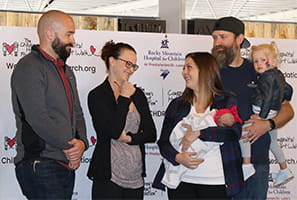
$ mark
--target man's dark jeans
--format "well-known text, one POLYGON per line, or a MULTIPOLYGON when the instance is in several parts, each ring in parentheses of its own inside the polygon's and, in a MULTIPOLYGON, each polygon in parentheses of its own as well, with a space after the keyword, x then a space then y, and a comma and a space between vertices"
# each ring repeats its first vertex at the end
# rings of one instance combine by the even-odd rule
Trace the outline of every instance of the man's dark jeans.
POLYGON ((74 186, 75 172, 66 168, 54 160, 45 158, 36 158, 24 161, 23 161, 17 165, 15 170, 17 179, 20 186, 24 195, 29 199, 66 199, 72 199, 73 190, 74 186))
POLYGON ((266 164, 254 164, 255 169, 256 173, 248 179, 247 180, 241 192, 234 197, 233 200, 266 200, 267 198, 267 193, 269 185, 268 186, 269 172, 269 165, 268 163, 266 164))

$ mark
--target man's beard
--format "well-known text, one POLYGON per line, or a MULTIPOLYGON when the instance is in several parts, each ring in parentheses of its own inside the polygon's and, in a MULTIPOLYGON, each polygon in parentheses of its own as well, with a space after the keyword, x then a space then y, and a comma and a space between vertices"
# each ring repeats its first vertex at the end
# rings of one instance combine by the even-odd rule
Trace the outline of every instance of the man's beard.
POLYGON ((234 44, 230 47, 226 47, 221 45, 216 46, 212 48, 212 54, 216 59, 220 68, 221 69, 226 67, 230 65, 236 57, 237 56, 237 52, 238 48, 237 48, 236 44, 234 44), (223 50, 217 50, 221 48, 223 48, 223 50))
POLYGON ((73 47, 73 44, 71 43, 66 44, 62 43, 60 39, 59 39, 57 35, 56 37, 52 43, 52 47, 55 52, 59 57, 60 58, 65 62, 66 62, 67 58, 70 56, 71 50, 67 51, 66 47, 68 46, 73 47))

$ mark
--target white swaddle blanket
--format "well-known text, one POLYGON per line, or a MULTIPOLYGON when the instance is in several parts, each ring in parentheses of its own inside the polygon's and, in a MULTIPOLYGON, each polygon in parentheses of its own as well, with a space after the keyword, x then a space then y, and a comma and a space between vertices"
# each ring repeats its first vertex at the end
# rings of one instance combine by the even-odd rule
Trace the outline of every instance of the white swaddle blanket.
MULTIPOLYGON (((192 105, 189 115, 184 118, 176 125, 172 132, 170 136, 170 142, 177 151, 181 152, 181 146, 179 145, 187 130, 187 129, 182 126, 182 124, 187 124, 191 126, 193 131, 201 130, 211 126, 217 126, 214 121, 214 117, 216 110, 214 109, 210 111, 209 106, 204 113, 197 113, 192 105)), ((164 158, 165 169, 166 169, 162 182, 164 184, 169 188, 174 189, 178 186, 181 181, 182 176, 189 170, 193 170, 188 168, 187 168, 181 164, 177 166, 173 165, 164 158)), ((197 152, 197 158, 204 158, 204 155, 208 152, 209 148, 207 142, 203 142, 198 137, 191 145, 187 152, 197 152)))

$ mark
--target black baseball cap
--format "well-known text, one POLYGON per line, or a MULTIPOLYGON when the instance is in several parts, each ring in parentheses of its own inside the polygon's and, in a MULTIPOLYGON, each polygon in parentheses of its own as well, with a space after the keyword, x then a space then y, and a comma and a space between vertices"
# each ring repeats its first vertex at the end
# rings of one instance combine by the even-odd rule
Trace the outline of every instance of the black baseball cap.
MULTIPOLYGON (((216 21, 214 26, 212 32, 217 30, 221 30, 231 32, 235 34, 236 36, 240 34, 244 34, 244 23, 240 20, 234 17, 230 16, 231 17, 225 17, 221 18, 216 21)), ((244 40, 240 46, 242 47, 240 48, 246 48, 250 47, 250 43, 245 37, 244 40)))

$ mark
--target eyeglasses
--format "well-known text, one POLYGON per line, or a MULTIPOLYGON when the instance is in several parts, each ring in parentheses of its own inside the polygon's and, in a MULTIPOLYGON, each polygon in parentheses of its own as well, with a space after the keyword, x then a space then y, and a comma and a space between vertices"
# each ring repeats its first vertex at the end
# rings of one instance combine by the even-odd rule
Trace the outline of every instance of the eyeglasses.
POLYGON ((125 62, 126 64, 126 66, 129 70, 132 66, 134 70, 135 71, 140 67, 136 64, 133 64, 132 62, 125 60, 121 58, 117 58, 117 59, 125 62))

